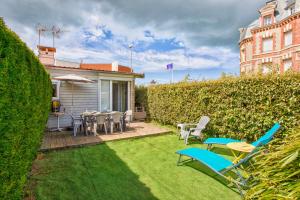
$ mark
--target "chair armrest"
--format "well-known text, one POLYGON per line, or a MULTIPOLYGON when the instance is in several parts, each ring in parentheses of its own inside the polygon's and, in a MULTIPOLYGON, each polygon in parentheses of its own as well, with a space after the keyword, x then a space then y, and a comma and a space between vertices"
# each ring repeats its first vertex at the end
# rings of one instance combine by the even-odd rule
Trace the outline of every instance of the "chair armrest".
POLYGON ((189 126, 195 125, 196 126, 198 124, 194 123, 187 123, 182 125, 189 126))
POLYGON ((177 124, 177 128, 185 129, 186 127, 191 126, 195 126, 198 124, 186 123, 187 124, 182 123, 181 124, 177 124))
POLYGON ((203 130, 205 128, 191 128, 188 130, 192 131, 199 130, 203 130))

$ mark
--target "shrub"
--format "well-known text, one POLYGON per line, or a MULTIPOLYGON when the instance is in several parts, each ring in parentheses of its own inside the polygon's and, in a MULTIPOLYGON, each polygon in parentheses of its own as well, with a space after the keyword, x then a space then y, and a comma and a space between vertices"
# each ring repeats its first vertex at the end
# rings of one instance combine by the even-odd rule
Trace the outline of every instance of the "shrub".
POLYGON ((0 110, 0 179, 1 183, 0 190, 0 199, 22 199, 22 192, 30 167, 40 143, 42 134, 47 120, 52 90, 49 76, 42 65, 32 51, 28 49, 24 43, 19 39, 17 35, 7 28, 2 19, 0 17, 0 110))
POLYGON ((146 87, 142 85, 138 86, 136 86, 135 89, 135 104, 139 106, 143 106, 146 107, 148 103, 147 102, 147 87, 146 87))
POLYGON ((197 122, 202 115, 208 115, 211 119, 205 133, 211 135, 224 136, 238 138, 244 138, 250 140, 254 140, 272 126, 276 122, 280 122, 283 126, 282 130, 294 127, 300 122, 300 74, 288 75, 281 76, 259 76, 252 78, 247 77, 237 78, 228 78, 219 80, 198 82, 171 84, 152 86, 148 87, 148 114, 150 118, 164 124, 168 124, 175 125, 181 122, 197 122))
POLYGON ((255 158, 254 167, 255 168, 253 176, 254 178, 250 184, 252 184, 251 188, 246 194, 246 199, 296 199, 300 197, 300 169, 299 165, 300 161, 300 128, 297 128, 289 133, 287 138, 277 144, 272 146, 269 154, 261 155, 255 158))

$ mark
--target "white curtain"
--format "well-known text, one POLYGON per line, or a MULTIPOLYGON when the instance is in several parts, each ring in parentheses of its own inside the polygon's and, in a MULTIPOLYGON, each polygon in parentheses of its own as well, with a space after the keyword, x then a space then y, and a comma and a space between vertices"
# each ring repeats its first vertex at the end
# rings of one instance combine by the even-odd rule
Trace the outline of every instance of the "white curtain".
POLYGON ((262 68, 262 72, 263 74, 267 74, 271 72, 270 66, 272 65, 269 63, 266 64, 263 64, 262 68))
POLYGON ((263 52, 266 52, 274 50, 273 49, 273 38, 271 37, 272 38, 267 38, 263 39, 263 52))
POLYGON ((292 31, 289 31, 285 33, 284 36, 284 42, 285 46, 293 45, 292 44, 292 31))
POLYGON ((284 60, 284 64, 283 62, 284 66, 284 71, 285 71, 289 70, 292 66, 292 59, 291 59, 284 60))
POLYGON ((110 105, 110 81, 108 80, 101 80, 101 111, 109 111, 111 110, 110 105))

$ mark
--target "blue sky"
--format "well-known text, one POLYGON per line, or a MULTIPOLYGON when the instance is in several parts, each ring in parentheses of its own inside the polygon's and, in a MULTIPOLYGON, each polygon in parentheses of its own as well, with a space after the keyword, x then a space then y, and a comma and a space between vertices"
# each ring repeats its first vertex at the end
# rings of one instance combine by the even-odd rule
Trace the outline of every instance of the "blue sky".
MULTIPOLYGON (((0 12, 6 22, 35 52, 38 39, 35 27, 38 22, 47 26, 55 25, 63 28, 65 32, 56 40, 57 58, 68 60, 95 63, 109 63, 116 61, 123 65, 130 65, 130 52, 129 45, 133 43, 133 67, 135 72, 145 73, 145 78, 136 80, 140 84, 147 84, 152 80, 162 83, 168 83, 170 79, 170 72, 166 70, 167 63, 174 63, 174 81, 181 81, 188 73, 192 80, 217 79, 223 72, 239 75, 239 54, 238 45, 239 35, 238 28, 246 26, 258 17, 257 11, 266 1, 258 0, 245 1, 235 0, 188 0, 184 3, 179 0, 158 0, 146 1, 130 0, 126 1, 118 0, 94 0, 78 1, 66 0, 62 1, 56 0, 49 1, 43 0, 26 0, 22 1, 12 0, 2 0, 0 12)), ((51 36, 45 33, 41 40, 43 45, 52 45, 51 36)))

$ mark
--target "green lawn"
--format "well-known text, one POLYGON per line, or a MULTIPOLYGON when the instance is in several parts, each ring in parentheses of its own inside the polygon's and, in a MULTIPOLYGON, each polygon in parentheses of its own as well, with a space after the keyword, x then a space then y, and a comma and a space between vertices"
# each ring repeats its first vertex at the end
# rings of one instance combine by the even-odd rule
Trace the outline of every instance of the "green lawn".
MULTIPOLYGON (((195 162, 184 166, 175 166, 179 155, 175 154, 175 150, 186 148, 183 141, 179 141, 175 134, 161 136, 111 142, 99 145, 87 147, 48 153, 43 156, 43 158, 35 161, 29 186, 37 199, 83 199, 90 200, 94 199, 115 200, 137 200, 152 199, 175 200, 224 199, 241 199, 238 193, 225 185, 223 180, 217 180, 213 173, 203 166, 195 162)), ((227 151, 220 148, 216 148, 219 152, 228 153, 227 151)), ((191 146, 206 147, 199 144, 192 144, 191 146)))

